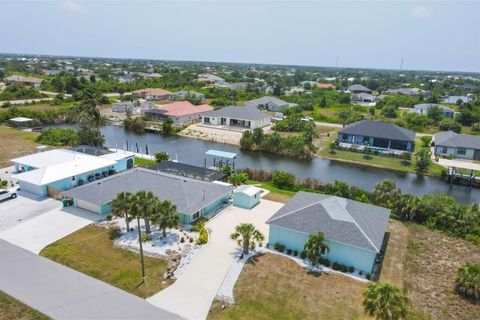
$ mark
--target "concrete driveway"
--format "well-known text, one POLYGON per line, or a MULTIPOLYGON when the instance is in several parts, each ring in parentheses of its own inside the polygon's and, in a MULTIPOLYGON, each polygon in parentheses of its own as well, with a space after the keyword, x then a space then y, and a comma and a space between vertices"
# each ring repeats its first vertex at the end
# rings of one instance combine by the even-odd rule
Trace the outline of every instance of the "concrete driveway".
POLYGON ((62 207, 62 203, 51 198, 37 198, 29 193, 18 192, 18 197, 15 199, 8 199, 0 202, 0 232, 13 227, 54 209, 59 209, 62 207))
POLYGON ((7 242, 0 240, 0 290, 54 319, 179 319, 180 317, 167 311, 156 308, 142 299, 103 282, 22 249, 7 242))
POLYGON ((54 200, 56 204, 60 203, 60 206, 46 212, 44 212, 35 217, 0 232, 0 238, 27 250, 37 254, 46 246, 102 218, 97 214, 74 207, 63 208, 60 202, 54 200))
POLYGON ((195 255, 190 263, 174 284, 146 300, 154 305, 189 319, 206 319, 212 302, 227 273, 232 262, 239 254, 236 243, 230 239, 230 235, 234 230, 235 226, 241 223, 253 223, 264 235, 268 240, 268 226, 264 223, 284 204, 266 200, 262 200, 259 205, 250 210, 234 207, 230 207, 208 222, 206 226, 210 234, 209 242, 195 255))

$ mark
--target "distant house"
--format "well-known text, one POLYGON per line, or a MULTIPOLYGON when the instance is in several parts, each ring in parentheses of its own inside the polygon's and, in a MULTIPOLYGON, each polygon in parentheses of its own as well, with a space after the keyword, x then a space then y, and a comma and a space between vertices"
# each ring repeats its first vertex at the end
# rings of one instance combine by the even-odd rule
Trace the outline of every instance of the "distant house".
POLYGON ((11 160, 14 164, 16 174, 12 176, 19 182, 20 189, 39 196, 55 196, 61 191, 66 190, 92 182, 113 174, 134 167, 134 154, 130 152, 124 151, 113 152, 102 149, 102 152, 93 155, 86 152, 80 148, 79 151, 63 149, 56 149, 37 153, 11 160))
POLYGON ((350 92, 355 94, 362 93, 370 93, 373 91, 368 88, 360 84, 355 84, 350 86, 346 89, 350 92))
POLYGON ((376 97, 373 95, 366 93, 358 93, 360 94, 355 94, 353 97, 353 101, 354 101, 360 104, 373 105, 374 105, 376 101, 376 97))
POLYGON ((371 273, 374 269, 376 259, 382 249, 390 213, 388 209, 335 196, 304 192, 298 192, 294 197, 270 218, 266 222, 269 226, 269 236, 268 245, 272 246, 276 243, 282 244, 288 249, 303 252, 308 236, 320 232, 324 233, 325 243, 329 246, 329 250, 323 256, 331 261, 353 267, 363 272, 371 273))
POLYGON ((197 79, 202 82, 218 84, 222 85, 226 83, 225 79, 215 75, 206 73, 207 74, 199 74, 197 79))
POLYGON ((226 87, 231 89, 234 90, 246 90, 248 85, 248 83, 246 82, 236 82, 232 83, 229 83, 225 85, 226 87))
POLYGON ((338 138, 339 145, 346 148, 364 149, 366 147, 376 150, 382 153, 400 154, 403 152, 413 152, 415 144, 415 132, 388 122, 362 120, 357 122, 350 124, 343 129, 339 131, 338 138))
POLYGON ((218 126, 235 127, 251 129, 266 127, 271 124, 271 120, 268 114, 258 111, 258 109, 252 106, 229 106, 224 108, 208 112, 202 115, 202 123, 208 125, 218 126))
POLYGON ((454 114, 454 110, 448 107, 441 105, 437 104, 433 104, 423 103, 424 104, 419 104, 415 105, 411 112, 414 112, 420 114, 427 114, 430 108, 435 106, 441 109, 444 117, 453 118, 454 114))
POLYGON ((470 102, 474 100, 474 96, 471 94, 467 94, 469 95, 461 96, 448 96, 448 95, 444 98, 444 102, 447 103, 453 104, 457 104, 458 101, 460 101, 463 103, 465 103, 470 102))
POLYGON ((328 83, 317 83, 316 85, 318 89, 334 89, 336 88, 335 85, 328 83))
POLYGON ((15 84, 19 84, 23 85, 30 86, 33 88, 39 88, 41 85, 43 81, 42 79, 33 77, 25 77, 17 75, 14 75, 6 77, 5 76, 4 80, 7 85, 15 84))
POLYGON ((265 96, 260 98, 248 101, 245 106, 253 106, 259 109, 264 109, 270 111, 280 112, 287 108, 289 108, 298 105, 296 104, 287 102, 275 97, 271 96, 265 96))
POLYGON ((473 160, 480 160, 480 136, 463 134, 459 134, 451 131, 447 131, 445 132, 441 132, 434 135, 435 147, 435 155, 446 156, 451 156, 457 158, 473 160))
POLYGON ((186 100, 184 99, 188 96, 191 96, 198 100, 203 101, 205 98, 205 94, 194 91, 179 91, 177 92, 173 92, 169 94, 168 99, 171 100, 186 100))
POLYGON ((307 81, 304 81, 300 82, 301 87, 302 86, 306 86, 304 85, 308 84, 312 87, 314 87, 318 84, 317 81, 305 80, 307 81))
POLYGON ((300 87, 293 87, 285 91, 285 95, 289 96, 292 95, 301 95, 311 93, 311 91, 304 89, 306 88, 300 87))
POLYGON ((146 89, 141 89, 131 92, 134 94, 144 99, 149 101, 158 100, 164 100, 168 99, 171 92, 160 88, 144 88, 146 89))
POLYGON ((135 79, 131 74, 126 74, 128 75, 122 75, 117 77, 116 79, 121 83, 132 83, 136 80, 135 79))
POLYGON ((168 200, 176 206, 179 217, 182 224, 189 224, 201 217, 213 215, 228 201, 232 194, 232 187, 227 185, 214 182, 207 182, 163 173, 143 168, 135 168, 101 180, 100 181, 63 192, 63 195, 73 199, 75 206, 94 212, 101 214, 107 214, 111 212, 111 204, 113 200, 119 192, 126 192, 135 193, 142 190, 150 191, 162 201, 168 200))
POLYGON ((424 91, 420 89, 414 88, 400 88, 396 89, 389 89, 384 92, 384 94, 396 94, 408 96, 416 97, 420 96, 420 94, 428 95, 428 92, 424 91))
POLYGON ((153 103, 149 102, 148 102, 124 101, 126 102, 121 102, 113 103, 112 106, 112 112, 116 112, 121 113, 131 112, 133 114, 140 115, 144 115, 146 110, 149 110, 157 108, 156 107, 153 103))
POLYGON ((202 116, 208 112, 213 110, 213 108, 206 104, 202 105, 194 105, 187 101, 179 101, 164 105, 163 105, 156 109, 147 110, 145 113, 146 117, 157 120, 163 120, 169 117, 173 122, 173 123, 181 125, 199 120, 202 116))
POLYGON ((466 83, 464 84, 459 86, 460 88, 470 91, 472 91, 476 89, 476 86, 474 84, 470 83, 466 83))
POLYGON ((62 72, 61 70, 55 69, 50 69, 52 70, 46 69, 42 69, 41 72, 44 75, 56 75, 62 72))

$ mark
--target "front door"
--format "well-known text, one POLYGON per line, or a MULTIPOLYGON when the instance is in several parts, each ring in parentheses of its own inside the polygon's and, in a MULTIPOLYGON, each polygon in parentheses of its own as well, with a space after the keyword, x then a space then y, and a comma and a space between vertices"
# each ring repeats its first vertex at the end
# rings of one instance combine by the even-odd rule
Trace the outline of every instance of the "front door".
POLYGON ((480 160, 480 150, 477 149, 474 151, 473 160, 480 160))

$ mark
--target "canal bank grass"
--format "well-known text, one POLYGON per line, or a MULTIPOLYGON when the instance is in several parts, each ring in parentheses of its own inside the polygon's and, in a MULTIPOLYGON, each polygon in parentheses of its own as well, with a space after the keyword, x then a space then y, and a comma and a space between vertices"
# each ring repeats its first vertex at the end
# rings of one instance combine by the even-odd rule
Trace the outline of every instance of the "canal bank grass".
MULTIPOLYGON (((64 103, 59 105, 55 105, 53 106, 47 103, 37 103, 39 104, 25 105, 12 105, 14 106, 20 110, 25 110, 37 112, 58 111, 65 109, 72 106, 74 104, 72 103, 64 103)), ((10 109, 6 108, 0 108, 0 113, 2 112, 6 112, 10 109)))
POLYGON ((149 257, 145 257, 145 270, 146 278, 145 283, 137 287, 141 280, 141 267, 139 254, 129 251, 117 248, 113 245, 113 241, 109 239, 109 234, 108 229, 93 225, 89 225, 57 241, 43 249, 40 253, 40 255, 95 278, 110 284, 142 298, 147 298, 167 287, 173 282, 170 280, 163 282, 163 275, 167 268, 167 264, 166 260, 149 257))
POLYGON ((215 301, 212 305, 208 316, 210 320, 225 319, 257 319, 261 320, 272 319, 372 319, 364 314, 362 304, 362 292, 367 284, 348 277, 332 273, 312 274, 290 259, 276 254, 263 254, 252 258, 246 263, 234 288, 235 303, 222 310, 220 301, 215 301))
POLYGON ((270 182, 262 182, 253 180, 249 180, 248 179, 247 184, 255 185, 261 188, 265 189, 269 191, 269 193, 262 198, 268 200, 269 200, 282 203, 286 203, 298 192, 294 191, 281 189, 276 187, 270 182))
POLYGON ((30 307, 1 291, 0 292, 0 320, 9 320, 13 319, 28 320, 45 320, 49 319, 49 317, 30 307))
POLYGON ((18 157, 26 155, 34 152, 37 145, 35 141, 38 136, 38 133, 28 132, 14 129, 10 127, 4 126, 0 126, 0 168, 6 167, 12 164, 8 160, 18 157))
POLYGON ((141 167, 149 167, 154 166, 157 162, 154 160, 147 159, 139 157, 135 157, 135 162, 136 166, 141 167))

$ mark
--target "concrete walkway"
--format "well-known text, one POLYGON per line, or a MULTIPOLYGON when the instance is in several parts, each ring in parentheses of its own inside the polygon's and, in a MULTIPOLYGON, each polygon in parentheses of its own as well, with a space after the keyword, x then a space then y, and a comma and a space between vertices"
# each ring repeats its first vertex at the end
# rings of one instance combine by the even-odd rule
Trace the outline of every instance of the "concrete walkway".
POLYGON ((263 233, 268 240, 268 227, 265 223, 283 204, 266 200, 262 200, 260 204, 250 210, 233 207, 229 207, 225 211, 208 222, 206 226, 210 233, 209 243, 204 246, 194 257, 176 283, 146 300, 154 305, 177 314, 188 319, 205 319, 208 314, 211 304, 227 273, 230 266, 239 253, 236 243, 230 239, 230 235, 234 230, 235 226, 243 222, 252 223, 263 233))
POLYGON ((54 319, 179 319, 179 316, 153 306, 144 300, 105 283, 20 248, 0 239, 0 290, 54 319))

